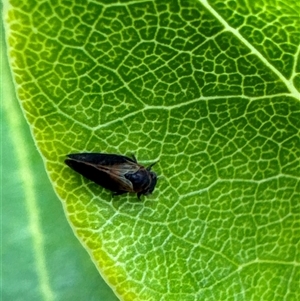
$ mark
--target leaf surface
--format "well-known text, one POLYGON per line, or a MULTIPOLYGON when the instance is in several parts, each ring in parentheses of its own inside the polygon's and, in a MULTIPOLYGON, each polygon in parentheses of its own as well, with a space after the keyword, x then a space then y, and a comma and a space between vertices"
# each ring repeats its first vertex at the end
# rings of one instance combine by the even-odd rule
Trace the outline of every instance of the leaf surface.
POLYGON ((88 255, 74 235, 61 208, 61 203, 55 195, 52 187, 46 174, 43 162, 34 143, 26 121, 17 100, 5 50, 4 35, 2 34, 1 68, 2 72, 0 121, 1 125, 1 171, 0 175, 1 191, 1 252, 2 274, 0 291, 2 300, 20 300, 41 301, 66 300, 73 299, 75 295, 77 300, 97 300, 114 301, 119 300, 101 277, 88 255))
POLYGON ((19 98, 56 191, 61 199, 68 219, 78 238, 82 241, 102 275, 122 300, 233 300, 238 298, 246 300, 297 300, 299 293, 296 282, 299 275, 299 128, 299 21, 296 2, 190 1, 85 2, 10 2, 7 27, 11 61, 19 98), (134 195, 111 197, 110 193, 71 171, 63 162, 66 154, 76 152, 101 152, 133 154, 145 164, 160 160, 154 168, 160 178, 153 195, 139 202, 134 195))

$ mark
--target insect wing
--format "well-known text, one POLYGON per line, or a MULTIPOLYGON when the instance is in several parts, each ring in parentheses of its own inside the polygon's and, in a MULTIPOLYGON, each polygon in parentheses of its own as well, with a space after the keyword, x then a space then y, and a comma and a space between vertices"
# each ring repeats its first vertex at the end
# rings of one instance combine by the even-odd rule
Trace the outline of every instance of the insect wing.
POLYGON ((72 154, 68 155, 68 159, 65 160, 65 162, 68 166, 88 179, 105 188, 120 194, 127 192, 134 192, 132 184, 124 175, 129 172, 134 172, 139 169, 139 165, 131 159, 124 156, 115 155, 111 154, 99 154, 84 153, 80 154, 72 154))
POLYGON ((128 173, 133 173, 140 169, 139 168, 139 167, 136 163, 132 162, 126 162, 128 163, 117 164, 110 166, 98 165, 94 166, 101 172, 106 173, 109 178, 114 182, 117 184, 118 188, 117 190, 110 189, 110 190, 117 191, 134 192, 134 190, 132 182, 124 176, 128 173))
POLYGON ((68 154, 67 157, 74 160, 92 164, 97 165, 101 165, 108 166, 117 164, 121 164, 125 163, 130 162, 136 163, 137 162, 128 157, 120 155, 113 154, 95 153, 76 153, 74 154, 68 154))

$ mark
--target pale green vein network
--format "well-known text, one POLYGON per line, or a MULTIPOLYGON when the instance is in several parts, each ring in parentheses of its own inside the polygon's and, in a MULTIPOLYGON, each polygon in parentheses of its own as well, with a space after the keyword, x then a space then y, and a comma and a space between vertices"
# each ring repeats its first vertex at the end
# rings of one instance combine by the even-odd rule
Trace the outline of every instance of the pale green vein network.
POLYGON ((232 32, 237 38, 241 41, 250 49, 252 53, 259 57, 262 62, 279 77, 282 82, 284 82, 286 86, 294 97, 300 100, 300 93, 296 88, 293 83, 292 80, 287 80, 281 73, 278 69, 277 69, 271 64, 268 61, 258 50, 242 36, 238 30, 231 27, 210 5, 207 1, 208 0, 199 0, 200 3, 214 16, 215 16, 218 21, 224 26, 225 30, 232 32))
MULTIPOLYGON (((280 262, 265 259, 257 255, 276 255, 286 259, 281 265, 293 266, 295 260, 284 248, 290 240, 283 231, 290 231, 290 226, 285 224, 269 243, 273 252, 259 240, 268 236, 261 229, 272 232, 268 227, 274 227, 291 215, 283 212, 282 216, 265 221, 265 215, 260 218, 261 202, 251 205, 250 201, 266 187, 273 192, 273 184, 281 188, 280 177, 287 181, 294 178, 289 187, 297 180, 292 173, 286 176, 273 152, 265 161, 260 159, 269 149, 250 144, 254 150, 259 149, 260 153, 251 160, 251 169, 257 166, 255 160, 272 163, 275 159, 278 164, 268 173, 263 169, 251 177, 240 168, 247 166, 241 159, 251 157, 243 148, 238 138, 247 145, 246 134, 252 134, 250 141, 272 141, 266 146, 271 147, 275 142, 267 136, 273 128, 257 134, 265 128, 245 129, 244 122, 256 121, 256 104, 262 101, 262 108, 273 108, 272 104, 264 105, 271 98, 268 93, 255 97, 231 94, 215 96, 200 94, 184 95, 185 100, 164 103, 143 101, 142 93, 128 84, 135 82, 130 78, 119 76, 120 84, 136 100, 124 101, 129 107, 115 106, 114 113, 99 106, 83 105, 72 110, 72 99, 68 101, 57 100, 52 102, 51 109, 38 110, 39 102, 31 104, 31 108, 23 107, 36 122, 33 126, 37 131, 37 142, 48 158, 48 172, 63 201, 64 208, 69 217, 72 228, 92 257, 102 275, 113 288, 116 294, 127 300, 143 300, 139 294, 145 289, 145 300, 153 300, 149 296, 159 295, 160 300, 184 300, 176 295, 178 290, 200 301, 202 292, 207 291, 206 296, 215 294, 217 300, 225 300, 217 295, 222 290, 229 296, 237 286, 235 300, 246 300, 251 293, 255 294, 256 287, 249 283, 247 273, 252 272, 257 268, 260 277, 258 286, 272 288, 259 264, 280 262), (90 150, 100 146, 101 142, 115 151, 141 150, 145 147, 154 152, 147 160, 155 156, 161 160, 157 168, 160 177, 159 190, 161 201, 149 199, 140 204, 125 201, 121 203, 98 202, 102 197, 85 182, 79 182, 79 176, 76 186, 71 186, 75 176, 62 167, 62 155, 75 150, 90 150), (153 272, 151 267, 147 270, 147 264, 152 264, 160 255, 162 237, 163 243, 162 269, 153 272), (198 163, 206 168, 202 173, 191 166, 203 154, 207 154, 208 160, 198 163), (182 177, 182 183, 177 182, 185 170, 187 176, 202 176, 185 188, 182 184, 187 182, 187 177, 182 177), (183 234, 182 225, 189 217, 190 229, 183 234), (226 132, 217 117, 221 117, 232 136, 226 132), (134 128, 134 121, 138 124, 145 123, 142 130, 134 128), (223 170, 237 164, 230 175, 223 170), (54 149, 48 149, 50 141, 58 142, 54 149), (281 237, 288 240, 282 247, 278 242, 281 237), (159 134, 148 133, 150 124, 159 134), (193 111, 202 109, 203 115, 193 115, 193 111), (186 134, 194 123, 195 132, 186 134), (199 208, 200 214, 194 215, 193 208, 199 208), (225 155, 219 152, 224 142, 225 155), (101 114, 108 114, 107 118, 97 119, 101 114), (65 139, 73 130, 74 138, 65 139), (178 245, 183 245, 183 251, 177 251, 178 245), (179 261, 178 267, 173 265, 174 259, 179 261), (151 111, 158 125, 154 126, 151 111), (248 217, 255 208, 254 218, 248 217), (228 241, 228 252, 225 248, 226 237, 228 241), (195 245, 191 248, 185 247, 188 243, 195 245), (242 186, 243 182, 256 185, 242 186), (222 112, 228 112, 228 116, 222 117, 222 112), (179 278, 186 275, 185 283, 179 278), (138 294, 139 298, 133 298, 131 294, 138 294), (181 124, 182 118, 189 123, 181 124), (202 124, 195 122, 197 118, 201 120, 202 124), (239 145, 230 145, 232 140, 239 145), (242 104, 242 109, 237 105, 238 101, 242 104), (216 175, 216 170, 220 173, 220 179, 216 175), (176 129, 176 123, 183 126, 176 129), (198 200, 191 199, 198 194, 198 200), (177 143, 173 139, 180 136, 177 143), (149 220, 152 228, 148 230, 149 220), (184 144, 188 144, 188 153, 184 144), (128 126, 129 132, 123 131, 128 126), (70 123, 75 126, 70 129, 70 123), (221 226, 224 231, 218 231, 221 226), (239 232, 243 227, 245 232, 239 232), (188 266, 186 258, 190 259, 188 266), (181 284, 186 286, 184 291, 181 284)), ((48 279, 43 250, 43 237, 39 229, 38 210, 32 185, 33 175, 30 179, 26 178, 27 208, 29 212, 31 231, 34 235, 35 252, 38 258, 37 267, 44 299, 50 300, 54 299, 48 279)), ((237 37, 247 47, 246 51, 257 57, 278 77, 285 87, 277 92, 274 106, 282 104, 277 99, 300 95, 282 73, 268 62, 266 58, 235 29, 206 1, 198 0, 218 21, 219 32, 237 37)), ((111 79, 112 91, 105 90, 103 85, 98 85, 105 102, 113 92, 117 98, 123 90, 116 87, 111 79)), ((28 165, 23 151, 18 156, 23 171, 27 173, 28 165)), ((118 71, 113 67, 103 65, 105 76, 112 73, 117 79, 118 71)), ((288 195, 278 210, 286 207, 292 196, 288 195)), ((98 63, 88 51, 86 54, 94 66, 98 63)), ((281 277, 285 278, 297 275, 295 269, 281 277)), ((275 284, 281 274, 276 275, 276 267, 269 267, 269 271, 275 271, 275 284)), ((44 82, 36 81, 36 86, 42 91, 44 82)), ((262 195, 263 200, 272 201, 272 195, 262 195)), ((16 132, 15 144, 22 145, 20 138, 16 132)), ((276 114, 263 113, 270 120, 276 114)), ((161 91, 154 84, 149 90, 161 91)), ((126 57, 135 56, 134 52, 130 50, 126 57)), ((99 21, 102 17, 100 12, 95 18, 99 21)), ((10 115, 11 123, 18 121, 10 115)), ((160 69, 153 67, 149 74, 160 69)), ((268 212, 268 216, 274 217, 273 211, 268 212)), ((291 279, 288 289, 295 283, 291 279)), ((143 3, 138 1, 126 3, 143 3)), ((95 80, 92 73, 90 79, 95 80)))
MULTIPOLYGON (((43 232, 41 229, 41 224, 39 218, 40 217, 38 203, 35 193, 34 186, 34 177, 30 168, 27 155, 28 154, 27 145, 28 142, 24 140, 20 123, 20 118, 18 112, 16 111, 14 102, 15 98, 14 93, 11 89, 12 85, 7 84, 3 84, 3 95, 5 95, 5 101, 3 101, 3 109, 4 113, 7 117, 10 129, 14 129, 11 133, 11 139, 14 146, 15 153, 20 175, 23 184, 25 207, 26 205, 29 227, 33 244, 34 257, 36 261, 35 264, 37 274, 40 285, 39 288, 44 301, 50 301, 54 300, 54 295, 50 285, 48 272, 45 259, 44 242, 43 232)), ((2 49, 1 55, 4 64, 3 69, 7 69, 5 55, 2 49)), ((10 71, 7 71, 6 74, 10 71)))

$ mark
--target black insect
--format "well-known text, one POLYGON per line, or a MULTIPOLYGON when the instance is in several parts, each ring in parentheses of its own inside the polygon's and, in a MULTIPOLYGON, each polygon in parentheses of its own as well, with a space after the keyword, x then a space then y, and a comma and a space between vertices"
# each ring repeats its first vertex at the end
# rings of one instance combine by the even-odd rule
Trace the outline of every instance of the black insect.
POLYGON ((79 153, 77 154, 69 154, 65 162, 68 166, 88 179, 103 187, 112 191, 114 195, 120 195, 129 192, 137 193, 138 199, 142 195, 147 195, 152 193, 157 183, 157 174, 150 170, 154 163, 145 168, 145 167, 137 163, 135 157, 131 158, 122 155, 98 153, 79 153))

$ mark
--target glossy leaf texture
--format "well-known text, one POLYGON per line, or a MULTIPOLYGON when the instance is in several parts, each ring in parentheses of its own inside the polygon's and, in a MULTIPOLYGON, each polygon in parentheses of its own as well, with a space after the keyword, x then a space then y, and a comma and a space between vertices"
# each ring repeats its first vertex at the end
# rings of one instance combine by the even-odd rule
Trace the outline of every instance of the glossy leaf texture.
POLYGON ((7 7, 7 36, 12 69, 19 98, 54 187, 63 204, 66 215, 75 233, 91 255, 99 271, 121 300, 296 300, 300 297, 297 282, 299 275, 299 110, 299 7, 295 1, 103 1, 12 1, 7 7), (154 194, 139 202, 134 194, 112 198, 109 192, 75 174, 63 164, 66 154, 78 152, 105 152, 133 155, 146 164, 159 160, 154 169, 159 178, 154 194))
POLYGON ((1 167, 0 179, 1 187, 1 281, 0 286, 1 300, 11 301, 19 300, 42 301, 65 300, 93 300, 117 301, 117 297, 100 276, 95 266, 82 246, 73 234, 61 207, 61 203, 55 194, 46 173, 42 159, 38 152, 16 97, 5 50, 4 36, 2 32, 1 64, 2 80, 0 89, 1 108, 0 113, 1 135, 1 151, 0 155, 1 167))

